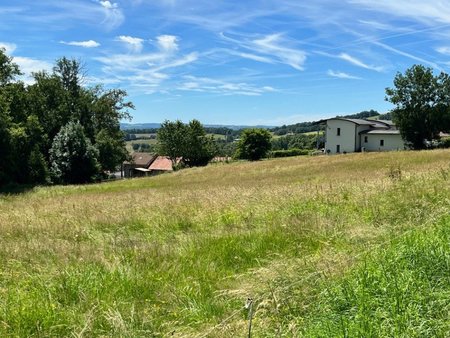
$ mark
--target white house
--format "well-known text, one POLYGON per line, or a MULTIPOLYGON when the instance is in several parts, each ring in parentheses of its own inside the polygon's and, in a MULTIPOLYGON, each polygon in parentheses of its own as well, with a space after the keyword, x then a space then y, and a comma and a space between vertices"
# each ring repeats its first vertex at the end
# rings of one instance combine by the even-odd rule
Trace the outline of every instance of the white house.
POLYGON ((400 132, 391 121, 377 120, 351 119, 345 118, 331 118, 326 121, 326 136, 325 151, 330 154, 355 152, 364 151, 382 151, 401 150, 405 149, 405 145, 401 137, 400 132))

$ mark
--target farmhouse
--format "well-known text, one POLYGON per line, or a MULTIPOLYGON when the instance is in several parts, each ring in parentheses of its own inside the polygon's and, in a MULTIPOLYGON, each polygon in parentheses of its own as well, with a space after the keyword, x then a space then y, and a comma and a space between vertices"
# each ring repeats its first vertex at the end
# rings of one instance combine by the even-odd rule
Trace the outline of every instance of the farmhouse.
POLYGON ((330 154, 345 153, 365 151, 384 151, 401 150, 405 149, 405 144, 401 137, 400 132, 392 122, 393 121, 379 120, 351 119, 347 118, 332 118, 324 121, 326 122, 326 136, 325 151, 330 154))
MULTIPOLYGON (((162 173, 168 172, 172 172, 173 168, 172 161, 166 156, 159 156, 148 153, 136 152, 131 155, 131 161, 127 161, 123 163, 123 171, 124 177, 128 178, 133 177, 138 177, 152 175, 156 175, 162 173)), ((179 163, 181 159, 177 159, 176 163, 179 163)))

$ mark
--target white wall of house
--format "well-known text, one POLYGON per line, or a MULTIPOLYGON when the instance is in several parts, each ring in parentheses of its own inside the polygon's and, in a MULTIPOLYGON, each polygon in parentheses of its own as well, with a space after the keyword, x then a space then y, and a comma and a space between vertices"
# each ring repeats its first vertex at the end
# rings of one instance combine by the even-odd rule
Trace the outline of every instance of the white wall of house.
POLYGON ((365 151, 385 151, 400 150, 404 150, 405 146, 400 134, 363 134, 359 137, 361 137, 361 147, 363 147, 365 151), (367 143, 366 141, 367 136, 367 143))
POLYGON ((357 126, 355 123, 348 121, 336 119, 327 120, 326 131, 326 140, 325 149, 326 153, 334 154, 338 153, 349 152, 354 152, 357 141, 355 137, 355 130, 357 126))

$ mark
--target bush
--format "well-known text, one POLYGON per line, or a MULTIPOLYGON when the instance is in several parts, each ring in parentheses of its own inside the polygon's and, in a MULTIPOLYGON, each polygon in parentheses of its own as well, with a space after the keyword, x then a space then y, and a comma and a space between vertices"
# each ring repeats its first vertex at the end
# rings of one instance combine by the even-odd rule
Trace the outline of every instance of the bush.
POLYGON ((268 152, 271 148, 271 141, 272 135, 268 130, 264 129, 254 128, 250 128, 252 129, 247 129, 242 132, 241 137, 238 143, 236 157, 242 159, 247 159, 252 161, 259 160, 267 155, 268 152))
POLYGON ((310 154, 310 150, 305 149, 291 148, 293 149, 283 150, 276 150, 271 152, 271 157, 276 158, 284 157, 301 156, 308 155, 310 154))
POLYGON ((70 122, 62 128, 54 139, 50 152, 51 169, 50 170, 52 178, 56 183, 69 183, 73 184, 91 182, 97 178, 100 170, 100 166, 97 159, 99 155, 98 151, 91 143, 84 133, 84 129, 80 123, 70 122))
POLYGON ((448 138, 444 138, 440 140, 438 147, 441 148, 450 148, 450 137, 448 138))

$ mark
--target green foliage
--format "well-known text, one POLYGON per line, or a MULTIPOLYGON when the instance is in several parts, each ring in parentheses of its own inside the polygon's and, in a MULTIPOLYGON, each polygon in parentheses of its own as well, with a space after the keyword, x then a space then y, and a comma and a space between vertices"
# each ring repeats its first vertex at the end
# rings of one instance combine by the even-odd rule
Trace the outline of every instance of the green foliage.
MULTIPOLYGON (((35 83, 28 86, 21 82, 13 82, 20 73, 18 66, 13 63, 13 59, 5 54, 4 50, 0 48, 0 159, 0 185, 11 183, 26 184, 41 184, 49 181, 49 168, 54 167, 51 161, 50 151, 56 136, 69 122, 77 122, 82 126, 84 134, 99 151, 99 161, 102 171, 113 170, 125 159, 127 155, 119 120, 130 118, 129 110, 135 108, 131 102, 126 101, 126 92, 119 89, 105 90, 100 86, 89 88, 82 86, 85 71, 79 61, 62 58, 57 60, 53 72, 49 73, 43 71, 34 73, 35 83)), ((64 175, 56 175, 58 183, 79 182, 80 178, 71 179, 64 175)))
POLYGON ((0 87, 10 83, 11 82, 16 78, 16 76, 20 75, 21 73, 17 64, 14 63, 11 57, 7 56, 5 48, 1 47, 0 48, 0 87))
POLYGON ((433 75, 433 70, 420 65, 414 65, 403 74, 397 73, 394 82, 394 88, 386 88, 386 100, 397 106, 392 110, 393 120, 399 129, 404 140, 414 149, 422 149, 427 147, 427 142, 437 138, 440 131, 450 131, 450 78, 447 74, 442 72, 437 76, 433 75))
POLYGON ((235 155, 237 147, 237 143, 230 140, 227 142, 224 140, 216 140, 217 156, 228 157, 232 157, 235 155))
POLYGON ((242 159, 247 159, 252 161, 259 160, 265 156, 271 148, 271 141, 272 135, 268 130, 264 129, 256 128, 250 129, 245 129, 241 134, 237 147, 236 157, 242 159))
POLYGON ((40 184, 48 182, 49 172, 45 158, 37 145, 31 151, 28 158, 27 162, 28 178, 28 183, 36 183, 40 184))
POLYGON ((207 136, 203 127, 199 121, 195 120, 190 121, 189 124, 185 124, 178 120, 173 122, 165 120, 162 124, 157 134, 158 148, 159 153, 169 157, 175 162, 177 158, 182 158, 186 165, 191 166, 202 166, 207 164, 215 155, 217 151, 215 147, 213 138, 207 136))
POLYGON ((450 218, 446 218, 437 225, 421 231, 416 231, 396 241, 384 250, 379 250, 353 271, 339 281, 325 285, 324 291, 316 301, 304 326, 303 335, 308 337, 445 337, 450 331, 448 316, 450 308, 449 298, 450 264, 450 218))
POLYGON ((103 170, 112 171, 116 170, 119 164, 126 160, 128 156, 123 138, 121 132, 117 132, 111 135, 111 132, 103 128, 96 136, 96 141, 95 145, 99 152, 98 160, 103 170))
POLYGON ((64 126, 54 139, 50 153, 51 166, 50 171, 53 180, 58 183, 70 183, 74 184, 91 182, 95 180, 99 174, 100 168, 97 158, 99 157, 98 151, 91 143, 84 133, 84 128, 78 123, 70 122, 64 126))
POLYGON ((194 119, 187 124, 186 137, 186 146, 184 155, 182 156, 186 165, 191 166, 202 166, 207 165, 210 160, 214 157, 217 152, 215 145, 214 138, 211 136, 208 137, 205 130, 202 125, 199 121, 194 119))
POLYGON ((11 140, 9 126, 10 128, 11 121, 10 117, 6 108, 6 104, 2 104, 1 97, 0 95, 0 160, 0 185, 8 183, 11 179, 10 175, 11 173, 11 169, 9 163, 13 157, 11 146, 11 140))
POLYGON ((380 113, 377 111, 372 109, 368 111, 363 111, 359 113, 340 116, 338 115, 337 117, 353 119, 366 119, 372 117, 380 116, 380 113))
POLYGON ((439 143, 439 148, 450 148, 450 137, 442 139, 441 139, 439 143))
POLYGON ((316 132, 313 134, 301 134, 289 135, 276 138, 272 139, 272 149, 275 150, 301 149, 310 149, 308 150, 316 149, 318 143, 320 149, 324 146, 324 136, 322 133, 318 137, 316 132))
POLYGON ((275 150, 270 153, 270 156, 274 158, 287 157, 305 155, 309 155, 310 151, 310 150, 305 149, 291 148, 292 149, 284 150, 275 150))
POLYGON ((174 161, 185 153, 186 147, 186 139, 187 129, 185 125, 179 120, 173 122, 166 120, 161 124, 161 128, 159 129, 157 134, 158 148, 159 153, 169 157, 174 161))

